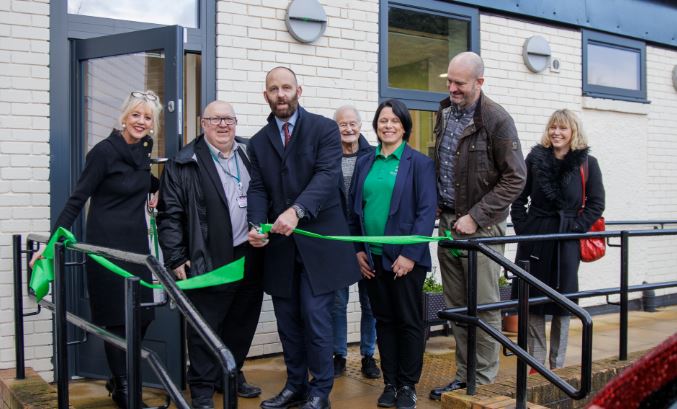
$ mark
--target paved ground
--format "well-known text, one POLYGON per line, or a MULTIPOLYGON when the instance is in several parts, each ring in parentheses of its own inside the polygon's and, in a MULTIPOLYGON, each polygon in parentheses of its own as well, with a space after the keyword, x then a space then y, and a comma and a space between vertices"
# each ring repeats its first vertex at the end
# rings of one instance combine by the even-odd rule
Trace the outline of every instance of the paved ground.
MULTIPOLYGON (((351 409, 376 408, 376 400, 383 389, 382 380, 369 380, 361 377, 359 349, 351 346, 349 353, 347 374, 337 379, 331 397, 333 409, 351 409)), ((422 378, 417 388, 419 398, 418 409, 440 408, 440 404, 426 398, 430 389, 451 380, 455 370, 453 354, 453 337, 438 336, 430 338, 427 345, 422 378)), ((655 313, 631 312, 628 351, 648 350, 658 344, 677 331, 677 307, 668 307, 655 313)), ((285 379, 285 367, 281 355, 269 358, 247 360, 244 369, 249 382, 263 387, 262 399, 272 396, 283 387, 285 379)), ((618 355, 619 340, 618 314, 594 316, 593 355, 595 360, 618 355)), ((101 381, 77 381, 70 384, 71 404, 76 408, 113 408, 101 381)), ((566 365, 574 365, 580 363, 580 352, 581 338, 580 323, 572 319, 566 365)), ((516 358, 502 356, 499 376, 515 374, 516 358)), ((239 399, 239 409, 259 409, 260 399, 239 399)), ((150 404, 161 404, 157 390, 145 389, 143 398, 150 404)), ((217 408, 221 407, 216 395, 217 408)))

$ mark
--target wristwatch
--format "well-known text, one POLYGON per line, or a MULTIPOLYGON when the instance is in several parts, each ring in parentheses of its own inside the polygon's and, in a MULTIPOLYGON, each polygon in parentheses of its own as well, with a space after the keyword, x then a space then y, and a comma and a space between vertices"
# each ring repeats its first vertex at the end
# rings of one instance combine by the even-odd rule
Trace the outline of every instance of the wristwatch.
POLYGON ((298 219, 300 220, 304 218, 306 216, 306 212, 303 207, 297 204, 295 204, 291 206, 294 210, 298 219))

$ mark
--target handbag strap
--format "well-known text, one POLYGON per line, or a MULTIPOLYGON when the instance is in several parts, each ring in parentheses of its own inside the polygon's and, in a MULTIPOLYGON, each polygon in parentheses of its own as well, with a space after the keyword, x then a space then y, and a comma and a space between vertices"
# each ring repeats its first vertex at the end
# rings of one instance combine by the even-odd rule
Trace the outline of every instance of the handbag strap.
POLYGON ((581 213, 585 207, 586 199, 586 177, 588 169, 588 159, 586 158, 585 164, 582 164, 579 169, 581 177, 582 187, 582 203, 580 211, 581 213), (584 168, 585 166, 585 170, 584 172, 584 168))

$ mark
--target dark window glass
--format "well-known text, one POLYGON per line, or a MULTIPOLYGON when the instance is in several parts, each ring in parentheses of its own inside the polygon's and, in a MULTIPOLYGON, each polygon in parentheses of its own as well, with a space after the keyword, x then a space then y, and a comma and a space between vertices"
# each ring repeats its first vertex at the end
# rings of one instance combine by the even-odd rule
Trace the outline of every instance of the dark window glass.
POLYGON ((446 74, 449 60, 456 54, 469 49, 470 22, 439 15, 394 7, 390 7, 388 13, 388 86, 394 88, 438 92, 447 92, 446 83, 446 74))

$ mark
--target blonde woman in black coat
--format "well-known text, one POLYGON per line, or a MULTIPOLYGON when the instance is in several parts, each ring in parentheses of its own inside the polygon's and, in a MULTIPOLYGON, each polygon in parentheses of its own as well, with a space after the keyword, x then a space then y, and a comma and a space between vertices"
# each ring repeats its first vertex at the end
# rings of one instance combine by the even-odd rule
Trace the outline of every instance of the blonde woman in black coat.
MULTIPOLYGON (((114 128, 109 136, 98 143, 88 152, 83 170, 77 184, 52 228, 52 233, 59 227, 70 228, 89 199, 89 205, 86 224, 86 241, 90 244, 143 254, 149 254, 148 231, 145 215, 146 204, 150 193, 157 190, 158 180, 150 173, 150 156, 153 145, 152 135, 157 134, 162 106, 157 95, 151 91, 134 91, 129 94, 123 103, 119 120, 120 130, 114 128)), ((90 259, 86 267, 91 320, 96 324, 121 337, 125 337, 124 294, 124 280, 90 259)), ((123 351, 107 343, 103 346, 112 376, 105 385, 116 404, 122 408, 127 408, 126 355, 123 351)), ((116 262, 121 267, 148 282, 152 280, 151 272, 145 267, 130 263, 116 262)), ((153 318, 153 310, 144 310, 141 314, 143 334, 153 318)), ((152 291, 142 286, 140 292, 142 302, 152 302, 152 291)), ((157 199, 152 197, 149 204, 154 207, 157 199)), ((40 256, 37 252, 30 264, 40 256)))
MULTIPOLYGON (((605 204, 605 195, 601 172, 597 160, 589 154, 589 148, 578 117, 571 111, 565 109, 556 111, 551 115, 539 145, 535 146, 527 157, 527 183, 525 189, 511 207, 511 217, 517 234, 580 233, 587 232, 595 221, 602 215, 605 204), (581 175, 581 168, 585 175, 586 203, 582 210, 583 183, 581 175)), ((580 262, 579 240, 563 241, 544 241, 519 243, 515 260, 530 260, 530 273, 560 293, 578 292, 578 270, 580 262)), ((530 307, 528 351, 544 365, 546 354, 545 315, 552 315, 549 362, 551 368, 563 367, 565 359, 570 315, 566 311, 551 303, 530 307)), ((541 293, 532 289, 529 297, 539 297, 541 293)), ((513 287, 514 298, 517 293, 513 287)))

